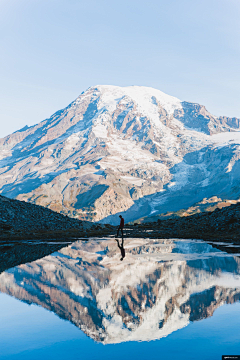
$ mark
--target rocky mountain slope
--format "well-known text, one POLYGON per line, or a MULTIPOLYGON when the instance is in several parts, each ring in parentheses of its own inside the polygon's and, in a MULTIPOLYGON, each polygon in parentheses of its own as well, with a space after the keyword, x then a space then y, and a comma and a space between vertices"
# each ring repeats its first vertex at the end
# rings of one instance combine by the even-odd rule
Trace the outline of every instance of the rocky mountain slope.
POLYGON ((159 219, 156 221, 148 222, 149 218, 141 219, 143 223, 134 223, 134 225, 128 225, 128 227, 125 231, 125 236, 130 237, 140 237, 161 238, 175 238, 198 239, 212 240, 214 242, 224 241, 227 243, 233 243, 237 246, 232 248, 231 252, 238 252, 240 244, 240 203, 227 206, 221 209, 217 208, 216 211, 199 213, 194 215, 189 216, 175 217, 167 219, 159 219))
POLYGON ((126 256, 123 262, 119 260, 120 256, 119 250, 114 239, 99 241, 95 240, 86 242, 79 241, 51 255, 37 261, 11 269, 0 275, 0 291, 8 294, 28 303, 34 303, 54 312, 59 316, 70 321, 96 341, 104 343, 117 343, 125 341, 147 341, 164 337, 188 325, 190 321, 195 321, 212 316, 216 308, 226 303, 233 303, 240 300, 240 261, 238 257, 234 257, 215 249, 209 244, 202 242, 167 240, 129 239, 125 241, 126 256))
POLYGON ((112 86, 98 86, 89 88, 66 108, 55 113, 48 119, 32 127, 26 127, 0 140, 0 190, 3 195, 41 205, 75 218, 112 223, 118 222, 118 214, 124 212, 126 221, 132 221, 141 217, 178 210, 191 207, 205 198, 216 196, 224 200, 236 200, 240 198, 239 175, 240 136, 239 127, 239 119, 213 116, 201 105, 181 101, 155 89, 135 86, 123 88, 112 86))
POLYGON ((66 216, 45 208, 41 206, 32 204, 17 200, 9 199, 0 195, 0 273, 5 270, 12 267, 26 262, 35 260, 47 255, 63 247, 65 243, 70 243, 78 238, 84 238, 92 236, 104 236, 114 231, 112 226, 77 220, 66 216))
POLYGON ((34 240, 40 236, 41 238, 55 236, 57 232, 63 232, 63 236, 70 238, 71 232, 75 231, 78 236, 91 236, 91 234, 98 235, 102 234, 108 228, 112 228, 112 227, 79 220, 68 217, 41 206, 32 204, 22 201, 10 199, 0 195, 0 239, 6 238, 7 239, 20 237, 24 237, 25 240, 31 235, 34 240))

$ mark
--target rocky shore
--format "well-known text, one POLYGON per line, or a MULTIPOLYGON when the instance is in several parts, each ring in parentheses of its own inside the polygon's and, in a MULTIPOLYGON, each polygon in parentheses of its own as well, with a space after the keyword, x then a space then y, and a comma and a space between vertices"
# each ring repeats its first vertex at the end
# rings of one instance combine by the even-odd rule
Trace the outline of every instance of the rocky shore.
POLYGON ((5 270, 23 263, 33 261, 56 251, 77 239, 95 236, 102 237, 114 232, 114 227, 109 225, 102 225, 70 218, 46 208, 21 201, 8 198, 0 195, 0 273, 5 270))
POLYGON ((66 216, 53 211, 47 208, 22 201, 11 199, 0 195, 0 240, 21 240, 44 239, 50 239, 57 240, 69 238, 84 237, 104 235, 108 234, 112 231, 114 227, 109 225, 103 225, 86 221, 83 221, 66 216))
MULTIPOLYGON (((43 207, 0 196, 0 272, 19 264, 32 261, 45 256, 69 244, 77 239, 95 237, 104 237, 110 235, 116 235, 117 227, 73 219, 43 207)), ((211 241, 216 243, 214 246, 222 249, 220 242, 238 244, 240 245, 240 203, 210 212, 206 212, 189 216, 175 218, 139 224, 129 225, 127 224, 124 230, 124 236, 128 238, 132 237, 145 238, 178 238, 201 239, 211 241)), ((229 247, 227 251, 233 253, 239 252, 238 247, 229 247)), ((225 246, 222 250, 226 251, 225 246)))
POLYGON ((165 220, 159 220, 156 222, 151 222, 139 224, 135 224, 131 226, 128 226, 128 230, 126 232, 126 236, 142 237, 146 236, 152 238, 160 237, 163 238, 180 238, 199 239, 215 241, 222 241, 233 242, 237 244, 240 243, 240 204, 238 203, 221 209, 217 208, 214 212, 206 212, 184 217, 177 217, 165 220))
POLYGON ((214 247, 229 253, 240 253, 240 204, 238 203, 221 209, 217 208, 214 212, 206 212, 193 215, 190 216, 178 217, 166 220, 159 220, 156 222, 151 222, 131 225, 126 228, 125 235, 127 237, 150 238, 163 238, 168 239, 172 238, 189 239, 200 239, 208 241, 212 243, 214 247))

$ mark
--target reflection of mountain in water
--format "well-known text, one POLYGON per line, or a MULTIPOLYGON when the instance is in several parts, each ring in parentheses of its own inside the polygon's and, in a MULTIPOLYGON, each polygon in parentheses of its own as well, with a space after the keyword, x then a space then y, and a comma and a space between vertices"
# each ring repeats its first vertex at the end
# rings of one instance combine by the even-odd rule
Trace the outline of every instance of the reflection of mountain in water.
POLYGON ((189 241, 131 239, 125 240, 126 258, 120 262, 120 254, 116 242, 112 239, 101 241, 96 240, 83 242, 79 241, 49 256, 34 262, 16 267, 0 275, 0 291, 4 292, 26 302, 38 304, 54 312, 59 316, 70 321, 80 328, 89 336, 98 341, 106 343, 113 343, 134 340, 148 340, 160 338, 187 325, 191 321, 202 319, 211 316, 216 308, 226 302, 231 303, 240 300, 240 259, 214 249, 208 243, 189 241))

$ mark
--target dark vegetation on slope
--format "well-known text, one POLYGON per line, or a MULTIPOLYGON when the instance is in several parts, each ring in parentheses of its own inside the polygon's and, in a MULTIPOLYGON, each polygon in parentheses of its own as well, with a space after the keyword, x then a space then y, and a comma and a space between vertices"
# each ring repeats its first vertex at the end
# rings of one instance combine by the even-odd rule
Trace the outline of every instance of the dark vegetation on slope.
POLYGON ((114 228, 109 225, 103 225, 71 218, 48 209, 41 206, 32 204, 17 200, 10 199, 0 195, 0 240, 16 240, 49 239, 57 239, 58 241, 61 239, 94 236, 99 236, 108 234, 114 228))
MULTIPOLYGON (((0 272, 22 263, 33 261, 47 255, 80 238, 86 238, 94 236, 99 237, 116 234, 117 227, 109 225, 102 225, 73 219, 40 206, 0 196, 0 272)), ((132 225, 127 225, 124 231, 125 237, 166 238, 201 239, 216 242, 240 244, 240 203, 220 209, 216 209, 214 212, 202 213, 183 217, 132 225)), ((231 253, 236 253, 240 252, 240 248, 236 247, 223 247, 220 243, 213 246, 231 253)))
POLYGON ((221 209, 217 208, 214 212, 206 212, 188 216, 175 218, 164 220, 159 220, 156 222, 150 222, 139 224, 135 224, 128 227, 129 228, 126 232, 128 236, 158 238, 177 238, 200 239, 214 241, 221 241, 232 242, 236 244, 240 244, 240 204, 238 203, 221 209))
POLYGON ((9 268, 23 263, 32 261, 45 256, 80 238, 85 238, 91 236, 96 236, 100 237, 112 233, 114 228, 109 225, 102 225, 79 220, 68 217, 41 206, 35 205, 21 201, 10 199, 0 195, 0 273, 9 268))

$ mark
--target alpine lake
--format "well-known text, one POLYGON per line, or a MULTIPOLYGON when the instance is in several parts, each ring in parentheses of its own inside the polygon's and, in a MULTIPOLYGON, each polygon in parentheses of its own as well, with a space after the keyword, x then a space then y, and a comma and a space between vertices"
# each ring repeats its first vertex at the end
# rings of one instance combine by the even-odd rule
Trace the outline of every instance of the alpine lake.
POLYGON ((232 244, 214 243, 198 240, 131 238, 117 240, 112 237, 101 238, 81 239, 44 258, 12 268, 0 274, 0 359, 18 360, 105 359, 152 359, 168 359, 221 360, 223 355, 236 355, 240 353, 240 247, 232 244), (235 253, 230 253, 229 248, 235 248, 235 253))

